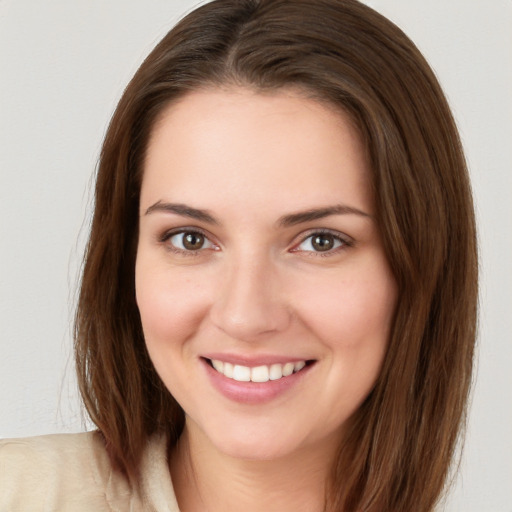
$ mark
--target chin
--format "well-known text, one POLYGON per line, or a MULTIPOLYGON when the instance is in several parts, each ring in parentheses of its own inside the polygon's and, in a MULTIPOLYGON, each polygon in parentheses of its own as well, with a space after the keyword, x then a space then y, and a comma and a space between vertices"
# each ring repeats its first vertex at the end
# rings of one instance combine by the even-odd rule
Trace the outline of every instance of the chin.
POLYGON ((276 438, 272 439, 262 439, 262 437, 250 439, 246 436, 242 435, 235 439, 232 438, 216 444, 217 449, 222 453, 229 457, 243 460, 262 461, 268 461, 280 459, 292 454, 298 448, 287 443, 283 444, 282 440, 276 438))
POLYGON ((223 423, 213 426, 211 422, 206 424, 211 428, 204 429, 202 434, 207 437, 213 448, 226 456, 243 460, 264 461, 275 460, 285 458, 301 451, 310 444, 307 431, 302 433, 295 422, 277 423, 265 418, 259 418, 250 420, 246 418, 245 421, 232 422, 230 425, 223 423))

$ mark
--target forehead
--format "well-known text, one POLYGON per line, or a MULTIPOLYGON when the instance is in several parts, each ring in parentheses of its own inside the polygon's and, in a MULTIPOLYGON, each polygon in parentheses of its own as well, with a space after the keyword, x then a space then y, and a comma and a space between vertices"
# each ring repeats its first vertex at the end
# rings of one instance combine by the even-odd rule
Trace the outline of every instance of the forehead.
POLYGON ((244 89, 201 91, 190 93, 164 111, 153 128, 146 154, 141 195, 141 207, 150 202, 165 199, 197 204, 202 202, 216 204, 219 198, 247 207, 251 204, 268 207, 271 199, 287 196, 287 202, 295 201, 294 209, 328 203, 332 204, 350 201, 352 206, 362 209, 371 209, 371 203, 368 166, 360 136, 348 116, 336 109, 331 109, 294 91, 286 90, 264 94, 244 89))

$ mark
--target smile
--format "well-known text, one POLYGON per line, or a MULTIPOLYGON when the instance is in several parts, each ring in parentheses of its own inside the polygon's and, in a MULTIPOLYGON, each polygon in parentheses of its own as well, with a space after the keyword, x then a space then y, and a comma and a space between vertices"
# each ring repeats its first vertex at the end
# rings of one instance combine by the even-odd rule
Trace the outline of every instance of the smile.
POLYGON ((215 359, 208 360, 212 367, 219 373, 230 379, 240 382, 249 382, 262 383, 279 380, 301 371, 306 365, 307 361, 289 362, 283 364, 277 363, 269 365, 263 365, 254 367, 250 367, 231 363, 215 359))

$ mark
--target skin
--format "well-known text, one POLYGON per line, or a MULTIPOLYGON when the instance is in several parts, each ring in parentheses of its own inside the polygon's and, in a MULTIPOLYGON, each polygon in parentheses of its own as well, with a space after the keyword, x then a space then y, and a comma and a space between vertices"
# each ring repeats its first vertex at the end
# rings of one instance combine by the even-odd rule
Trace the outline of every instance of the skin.
POLYGON ((148 350, 159 376, 186 412, 186 428, 171 460, 171 472, 181 510, 267 510, 323 510, 324 485, 345 425, 372 389, 384 358, 397 297, 396 284, 387 263, 375 219, 368 167, 360 137, 347 116, 291 90, 263 94, 243 89, 195 91, 168 107, 154 127, 147 151, 140 199, 140 229, 136 268, 136 294, 148 350), (295 384, 271 400, 260 404, 239 403, 226 397, 213 386, 205 371, 204 355, 212 352, 253 357, 263 355, 315 361, 295 384), (200 250, 183 250, 181 232, 198 231, 206 236, 200 250), (158 208, 164 203, 179 204, 206 211, 212 218, 191 218, 187 213, 158 208), (321 253, 313 245, 311 236, 321 230, 333 235, 334 248, 321 253), (294 218, 295 224, 282 222, 289 215, 341 205, 337 212, 324 212, 318 219, 294 218))

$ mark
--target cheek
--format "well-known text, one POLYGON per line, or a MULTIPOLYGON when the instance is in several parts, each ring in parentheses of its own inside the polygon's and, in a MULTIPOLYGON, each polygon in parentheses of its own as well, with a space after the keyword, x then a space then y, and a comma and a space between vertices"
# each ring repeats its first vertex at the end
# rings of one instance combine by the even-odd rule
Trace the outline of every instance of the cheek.
POLYGON ((308 290, 302 289, 303 296, 309 296, 310 300, 302 302, 300 316, 307 327, 323 345, 326 352, 328 361, 323 395, 318 398, 318 403, 331 411, 328 423, 334 428, 348 419, 364 401, 374 386, 380 372, 387 348, 397 299, 396 283, 386 268, 384 272, 370 272, 354 273, 345 278, 339 275, 335 278, 307 286, 308 290))
POLYGON ((206 309, 207 291, 204 286, 199 286, 196 280, 185 274, 171 271, 167 268, 160 270, 142 261, 136 265, 136 298, 146 342, 150 350, 152 346, 166 346, 171 348, 182 340, 189 338, 198 327, 206 309))
POLYGON ((300 305, 303 312, 302 316, 311 328, 320 334, 321 338, 327 340, 333 344, 356 348, 362 345, 373 343, 385 343, 388 339, 396 303, 396 286, 393 279, 385 274, 379 279, 372 279, 371 275, 364 277, 352 276, 345 279, 331 279, 324 283, 316 282, 309 290, 314 289, 315 293, 309 293, 305 290, 298 295, 311 298, 300 305))
POLYGON ((348 268, 342 272, 308 281, 302 282, 302 289, 296 294, 303 299, 296 306, 304 323, 308 326, 335 356, 340 356, 346 366, 361 364, 358 371, 373 372, 375 367, 379 367, 386 349, 389 337, 397 299, 396 283, 386 265, 384 262, 377 265, 360 266, 359 268, 348 268))
POLYGON ((167 388, 180 403, 186 398, 185 390, 196 386, 195 376, 188 373, 183 361, 190 355, 191 346, 188 342, 198 330, 206 309, 205 288, 197 285, 193 279, 171 269, 166 265, 152 265, 141 260, 136 267, 136 295, 146 346, 151 360, 158 374, 167 388))

